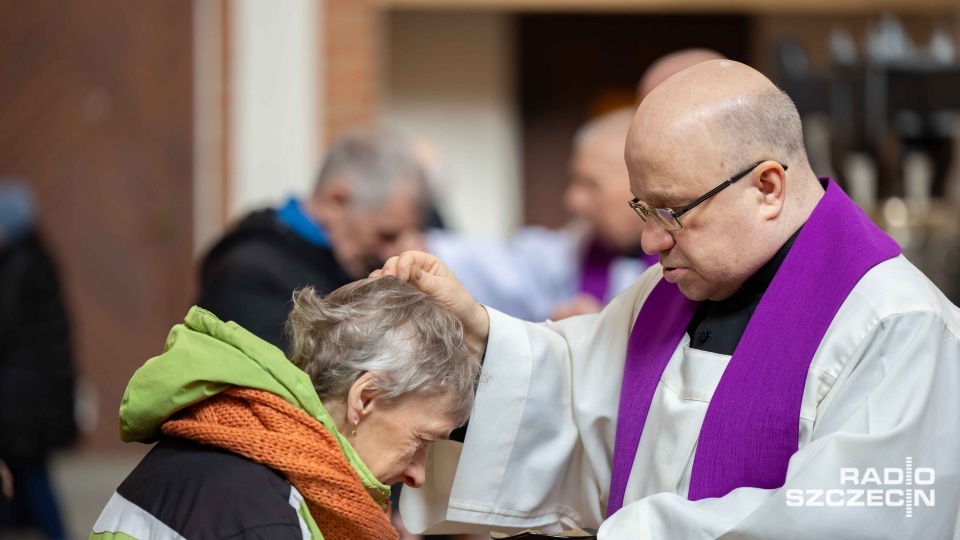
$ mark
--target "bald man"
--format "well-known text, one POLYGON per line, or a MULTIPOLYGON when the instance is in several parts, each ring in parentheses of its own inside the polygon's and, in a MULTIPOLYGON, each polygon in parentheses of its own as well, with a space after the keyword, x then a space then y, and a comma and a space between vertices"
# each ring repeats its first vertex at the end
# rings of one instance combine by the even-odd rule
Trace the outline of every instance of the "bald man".
POLYGON ((960 313, 901 253, 896 243, 873 224, 830 179, 817 179, 806 159, 799 116, 793 103, 759 72, 736 62, 708 60, 671 77, 644 99, 630 127, 625 152, 634 211, 646 222, 641 244, 661 260, 599 314, 542 324, 524 323, 475 303, 441 262, 424 253, 406 253, 390 260, 381 272, 406 278, 459 312, 474 350, 485 351, 483 378, 464 444, 440 443, 431 454, 429 483, 400 502, 405 521, 413 529, 475 531, 598 526, 600 540, 658 538, 957 538, 960 476, 960 313))

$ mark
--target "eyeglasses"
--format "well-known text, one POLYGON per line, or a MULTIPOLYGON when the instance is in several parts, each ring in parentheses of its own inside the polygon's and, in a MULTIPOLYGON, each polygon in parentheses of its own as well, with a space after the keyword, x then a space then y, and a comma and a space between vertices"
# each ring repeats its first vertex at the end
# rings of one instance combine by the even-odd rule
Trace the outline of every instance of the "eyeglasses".
MULTIPOLYGON (((744 170, 734 175, 719 185, 691 203, 676 211, 669 208, 647 208, 640 204, 638 197, 628 201, 629 205, 645 223, 648 215, 663 228, 668 231, 677 231, 682 229, 682 223, 678 220, 681 216, 740 179, 746 176, 765 161, 765 160, 754 163, 744 170)), ((781 164, 785 172, 789 168, 781 164)))

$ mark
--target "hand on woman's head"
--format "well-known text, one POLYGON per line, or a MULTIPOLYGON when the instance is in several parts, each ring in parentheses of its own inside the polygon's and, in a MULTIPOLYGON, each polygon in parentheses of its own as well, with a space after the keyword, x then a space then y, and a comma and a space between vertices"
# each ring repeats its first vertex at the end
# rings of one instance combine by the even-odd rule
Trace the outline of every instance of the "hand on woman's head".
POLYGON ((430 442, 447 437, 454 428, 466 422, 472 408, 474 391, 480 368, 479 355, 471 352, 464 335, 464 326, 451 308, 412 285, 393 277, 380 277, 351 283, 321 298, 310 288, 297 292, 287 326, 293 347, 291 361, 309 375, 318 394, 340 430, 355 447, 359 456, 380 481, 402 481, 414 486, 422 484, 425 448, 430 442))
POLYGON ((484 307, 476 302, 466 289, 440 259, 433 255, 418 251, 407 251, 398 256, 391 257, 380 270, 374 271, 370 276, 374 278, 384 276, 393 276, 413 284, 420 290, 448 307, 461 319, 471 351, 481 357, 484 352, 489 331, 489 317, 484 307))

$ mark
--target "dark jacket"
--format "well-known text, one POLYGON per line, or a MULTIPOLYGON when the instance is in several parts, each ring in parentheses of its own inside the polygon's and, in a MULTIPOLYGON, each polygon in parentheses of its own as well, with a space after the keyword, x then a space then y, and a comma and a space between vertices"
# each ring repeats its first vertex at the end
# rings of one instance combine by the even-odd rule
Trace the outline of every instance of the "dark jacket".
POLYGON ((253 213, 240 222, 237 227, 218 242, 204 260, 201 272, 201 292, 197 304, 213 313, 225 321, 234 321, 259 337, 287 352, 289 348, 283 327, 290 309, 292 295, 295 290, 307 286, 314 286, 320 294, 324 294, 353 281, 339 265, 330 249, 316 246, 303 239, 277 219, 277 211, 270 209, 253 213))
POLYGON ((300 513, 304 498, 281 473, 228 451, 183 439, 163 437, 116 490, 94 527, 92 538, 112 538, 109 533, 118 531, 136 538, 157 540, 182 538, 290 540, 311 538, 308 523, 300 513), (141 515, 139 529, 133 525, 132 515, 141 515))
POLYGON ((74 441, 77 432, 74 417, 74 372, 71 355, 68 320, 54 263, 36 234, 30 234, 14 245, 0 248, 0 459, 13 462, 42 456, 48 451, 74 441))

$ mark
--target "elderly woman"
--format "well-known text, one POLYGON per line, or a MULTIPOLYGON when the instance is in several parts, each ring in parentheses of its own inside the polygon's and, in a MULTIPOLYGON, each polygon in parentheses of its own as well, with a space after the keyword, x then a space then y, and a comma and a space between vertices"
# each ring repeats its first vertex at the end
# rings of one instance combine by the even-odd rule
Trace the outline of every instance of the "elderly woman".
POLYGON ((423 484, 425 454, 429 443, 446 437, 469 417, 480 361, 467 351, 460 321, 444 307, 410 285, 391 277, 357 281, 321 298, 310 288, 297 292, 287 325, 294 351, 291 362, 277 349, 233 323, 224 323, 197 307, 169 334, 163 354, 148 361, 132 377, 120 407, 121 437, 124 441, 158 442, 112 496, 93 528, 92 538, 266 538, 384 539, 398 537, 389 520, 389 483, 402 482, 414 488, 423 484))

